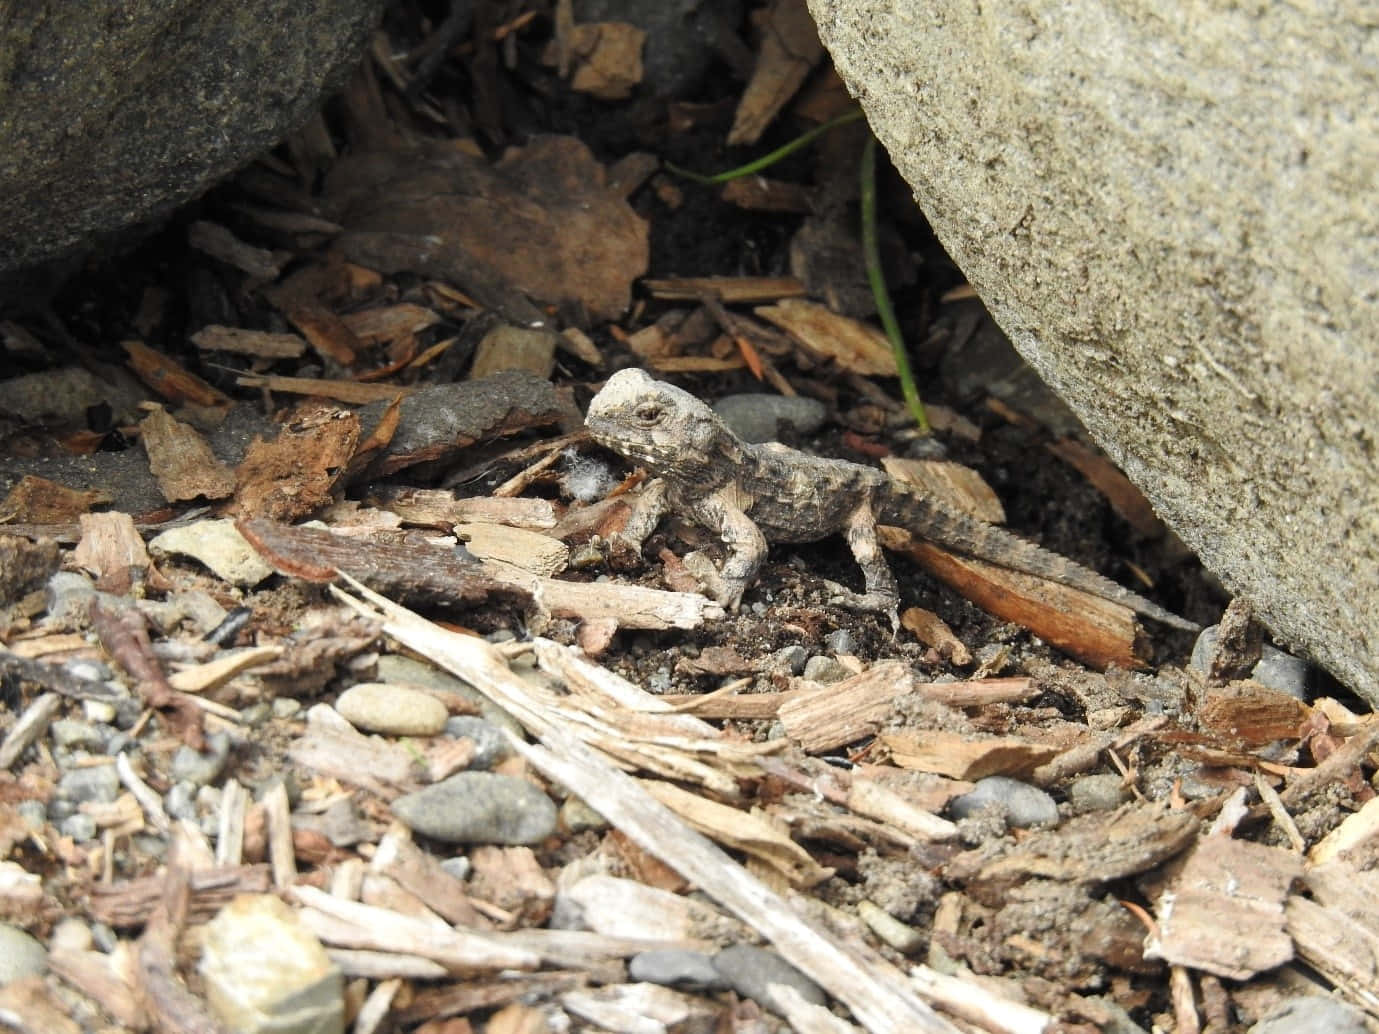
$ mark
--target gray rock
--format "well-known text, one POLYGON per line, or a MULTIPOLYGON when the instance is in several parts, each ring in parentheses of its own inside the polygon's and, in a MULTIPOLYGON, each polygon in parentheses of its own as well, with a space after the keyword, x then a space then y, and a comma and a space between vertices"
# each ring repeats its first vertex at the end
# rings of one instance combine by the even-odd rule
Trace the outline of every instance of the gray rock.
POLYGON ((228 736, 223 733, 211 733, 206 738, 206 750, 199 752, 185 745, 176 750, 170 765, 170 773, 174 781, 186 781, 199 786, 216 781, 224 770, 229 757, 230 743, 228 736))
POLYGON ((629 960, 628 969, 629 978, 634 981, 643 981, 664 986, 709 990, 722 990, 729 986, 716 968, 713 959, 704 953, 686 950, 665 949, 645 951, 634 956, 629 960))
POLYGON ((63 774, 58 784, 58 794, 67 800, 78 804, 86 802, 110 803, 115 800, 120 788, 119 778, 113 763, 72 769, 63 774))
POLYGON ((712 407, 729 428, 745 441, 755 443, 775 441, 779 439, 778 423, 784 422, 802 435, 812 434, 822 426, 827 414, 826 407, 818 400, 800 396, 786 396, 766 394, 741 394, 723 397, 712 407))
POLYGON ((1096 774, 1077 778, 1070 783, 1067 789, 1067 800, 1074 814, 1111 810, 1119 806, 1128 797, 1128 791, 1121 776, 1114 774, 1096 774))
POLYGON ((198 816, 198 809, 195 802, 197 790, 196 785, 188 781, 182 781, 175 784, 164 797, 164 807, 170 817, 177 819, 196 820, 198 816))
POLYGON ((767 671, 779 671, 798 676, 802 674, 809 655, 805 648, 797 643, 777 651, 769 657, 766 666, 767 671))
POLYGON ((94 839, 98 833, 98 828, 94 818, 82 812, 77 812, 66 817, 58 824, 58 829, 61 834, 70 838, 77 843, 81 843, 94 839))
POLYGON ((447 719, 447 708, 438 698, 419 690, 375 682, 357 684, 342 693, 336 702, 336 710, 354 726, 364 731, 400 736, 432 736, 444 730, 447 719))
MULTIPOLYGON (((1261 656, 1250 673, 1250 678, 1264 685, 1301 700, 1307 700, 1313 680, 1313 668, 1304 660, 1293 656, 1266 643, 1261 646, 1261 656)), ((1189 664, 1198 671, 1207 672, 1214 656, 1219 635, 1219 625, 1211 625, 1202 630, 1194 644, 1189 664)))
POLYGON ((463 881, 468 877, 472 869, 472 864, 468 856, 455 856, 441 861, 441 867, 450 875, 456 879, 463 881))
POLYGON ((834 658, 822 655, 815 655, 806 662, 803 671, 803 678, 823 684, 830 684, 842 681, 850 677, 853 673, 847 668, 834 658))
POLYGON ((73 719, 57 719, 50 724, 49 731, 54 743, 58 748, 69 751, 78 749, 90 751, 99 751, 103 745, 103 738, 96 726, 89 722, 73 719))
POLYGON ((200 966, 208 1003, 227 1029, 254 1034, 342 1034, 344 1027, 344 984, 342 975, 317 938, 300 923, 295 912, 274 895, 239 895, 206 926, 200 966))
POLYGON ((821 988, 773 950, 746 945, 734 945, 719 952, 713 959, 714 968, 727 985, 739 994, 756 1002, 764 1008, 780 1013, 768 989, 769 985, 777 983, 793 987, 807 1002, 824 1005, 827 997, 821 988))
POLYGON ((0 923, 0 987, 32 975, 42 974, 46 968, 47 953, 41 943, 22 929, 6 923, 0 923))
MULTIPOLYGON (((97 593, 94 586, 88 577, 75 572, 58 571, 49 578, 45 586, 45 608, 49 622, 66 627, 78 628, 85 627, 90 603, 97 593)), ((91 675, 80 675, 86 678, 97 678, 91 675)), ((104 677, 109 678, 108 668, 104 677)))
POLYGON ((1379 478, 1374 429, 1379 423, 1379 357, 1371 330, 1379 321, 1379 204, 1379 105, 1374 105, 1373 14, 1363 5, 1339 5, 1323 17, 1305 5, 1230 6, 1187 0, 1167 19, 1136 5, 1030 5, 1013 0, 943 8, 916 0, 808 0, 824 44, 944 244, 1015 345, 1154 504, 1157 512, 1233 593, 1247 596, 1281 645, 1301 649, 1374 705, 1379 703, 1379 521, 1379 478))
POLYGON ((1056 824, 1059 818, 1057 806, 1052 797, 1041 789, 1012 778, 1001 776, 989 776, 978 781, 974 790, 953 800, 950 804, 950 811, 958 819, 966 818, 991 805, 999 808, 1009 826, 1021 828, 1056 824))
POLYGON ((481 843, 511 845, 528 845, 538 843, 555 831, 558 809, 549 797, 526 779, 483 772, 463 772, 424 789, 398 798, 391 805, 392 813, 415 832, 449 843, 481 843))
POLYGON ((1363 1034, 1367 1029, 1362 1012, 1345 1003, 1321 996, 1304 996, 1285 1001, 1248 1029, 1250 1034, 1363 1034))
POLYGON ((517 721, 468 683, 421 661, 395 654, 385 654, 379 658, 377 666, 377 681, 393 684, 411 684, 454 694, 476 705, 482 718, 499 727, 511 730, 516 735, 525 739, 524 731, 517 721))
POLYGON ((0 134, 0 274, 61 255, 80 245, 141 220, 156 219, 299 127, 323 95, 354 65, 382 9, 379 0, 333 0, 285 6, 272 0, 224 3, 99 2, 72 7, 57 0, 39 0, 12 9, 0 33, 0 67, 7 69, 6 115, 0 134))
POLYGON ((824 639, 824 647, 835 654, 852 654, 856 648, 855 638, 850 630, 846 628, 839 628, 829 633, 824 639))
POLYGON ((471 740, 475 745, 476 752, 469 766, 471 769, 486 770, 512 753, 508 741, 500 728, 480 717, 469 715, 456 715, 447 719, 444 726, 445 735, 458 739, 463 738, 471 740))

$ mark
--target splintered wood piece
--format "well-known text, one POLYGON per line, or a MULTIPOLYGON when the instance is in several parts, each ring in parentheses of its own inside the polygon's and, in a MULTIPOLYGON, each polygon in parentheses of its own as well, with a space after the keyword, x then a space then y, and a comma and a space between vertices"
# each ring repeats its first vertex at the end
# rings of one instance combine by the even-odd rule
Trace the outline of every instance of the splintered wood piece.
POLYGON ((482 933, 439 927, 425 920, 405 916, 389 910, 338 898, 310 886, 298 884, 287 889, 286 894, 300 906, 299 916, 303 924, 327 945, 417 955, 440 963, 453 973, 464 974, 506 969, 533 970, 542 965, 539 953, 515 944, 500 933, 482 933))
POLYGON ((315 402, 304 402, 282 427, 277 437, 270 442, 256 436, 235 472, 239 485, 235 503, 240 517, 288 520, 304 517, 332 500, 332 491, 353 457, 361 434, 358 414, 315 402))
POLYGON ((1248 747, 1256 747, 1276 740, 1300 738, 1309 710, 1306 704, 1287 694, 1250 680, 1241 680, 1208 691, 1206 699, 1196 711, 1200 725, 1224 740, 1248 747))
POLYGON ((897 528, 878 525, 878 537, 886 548, 904 553, 951 587, 993 615, 1014 622, 1084 663, 1103 671, 1113 665, 1129 669, 1141 669, 1147 666, 1141 647, 1141 634, 1133 611, 1123 606, 1053 582, 950 553, 897 528))
MULTIPOLYGON (((140 995, 118 969, 115 955, 96 951, 63 948, 49 953, 47 963, 50 970, 94 1000, 126 1029, 136 1031, 146 1030, 150 1023, 140 995)), ((120 942, 127 948, 128 942, 120 942)))
POLYGON ((1370 870, 1361 871, 1346 863, 1333 863, 1310 868, 1303 877, 1311 898, 1296 894, 1289 897, 1286 906, 1287 928, 1300 958, 1342 989, 1355 1004, 1372 1014, 1379 1014, 1379 929, 1379 875, 1370 870))
POLYGON ((785 299, 772 306, 762 306, 754 309, 755 314, 783 329, 812 356, 821 360, 834 360, 840 369, 866 376, 896 377, 897 373, 895 359, 886 336, 877 328, 834 312, 821 303, 802 299, 785 299))
POLYGON ((642 54, 647 32, 630 24, 622 22, 593 22, 573 25, 566 39, 549 44, 542 58, 544 64, 565 66, 570 58, 574 59, 570 88, 603 100, 613 101, 627 99, 643 77, 642 54))
POLYGON ((731 180, 723 186, 720 196, 723 201, 747 210, 811 214, 815 205, 815 189, 807 185, 766 178, 758 175, 731 180))
POLYGON ((283 252, 276 256, 270 251, 248 244, 237 237, 227 227, 199 219, 188 227, 187 235, 190 246, 251 276, 266 281, 276 280, 289 253, 283 252))
POLYGON ((793 696, 779 706, 778 715, 787 735, 798 742, 807 753, 821 753, 856 741, 875 733, 890 714, 893 700, 915 689, 915 679, 906 666, 897 662, 878 665, 860 674, 815 691, 793 696))
POLYGON ((913 633, 922 642, 938 651, 939 655, 959 666, 965 666, 971 663, 972 657, 966 646, 935 612, 920 607, 909 607, 901 615, 901 625, 913 633))
POLYGON ((188 371, 169 357, 136 340, 127 340, 120 343, 128 355, 128 365, 139 378, 161 397, 175 405, 189 404, 206 407, 229 408, 233 403, 228 397, 188 371))
MULTIPOLYGON (((505 974, 500 978, 487 980, 475 978, 441 987, 416 987, 408 1004, 393 1012, 394 1020, 404 1026, 449 1016, 459 1016, 479 1010, 492 1009, 523 999, 538 1001, 547 999, 565 990, 584 985, 590 979, 587 970, 573 972, 544 972, 536 974, 505 974)), ((461 1034, 467 1028, 456 1028, 455 1034, 461 1034)))
POLYGON ((89 512, 93 506, 110 503, 113 497, 108 492, 96 489, 81 491, 70 489, 47 479, 33 475, 24 475, 0 503, 0 520, 7 524, 65 524, 75 521, 79 515, 89 512))
POLYGON ((98 589, 120 595, 129 592, 134 575, 141 576, 151 566, 151 559, 131 516, 117 511, 104 512, 79 516, 81 538, 72 555, 73 563, 96 576, 98 589))
POLYGON ((287 309, 284 314, 306 339, 308 343, 321 357, 347 368, 354 365, 364 350, 364 346, 345 323, 342 318, 324 307, 305 305, 287 309))
POLYGON ((228 651, 212 661, 179 670, 169 677, 169 683, 176 690, 188 693, 203 693, 221 686, 240 673, 268 663, 283 655, 282 646, 266 645, 245 649, 228 651))
POLYGON ((414 303, 405 302, 366 309, 344 315, 341 320, 355 337, 366 346, 395 342, 412 337, 441 321, 441 316, 432 310, 414 303))
POLYGON ((712 801, 665 782, 644 779, 641 784, 653 797, 668 807, 693 828, 724 846, 741 851, 767 866, 794 888, 812 887, 832 877, 835 870, 820 865, 801 847, 791 839, 788 828, 756 810, 750 813, 712 801))
POLYGON ((492 560, 510 564, 535 574, 549 577, 564 570, 569 560, 569 548, 560 540, 538 532, 487 523, 461 523, 454 526, 453 531, 472 555, 483 561, 492 560))
POLYGON ((706 621, 721 618, 725 613, 719 604, 698 593, 672 592, 638 586, 607 583, 581 583, 541 577, 497 561, 487 561, 482 566, 483 571, 499 584, 527 593, 555 617, 569 617, 587 620, 614 620, 621 627, 638 629, 697 628, 706 621))
POLYGON ((1358 852, 1365 847, 1371 847, 1379 834, 1379 797, 1374 797, 1364 804, 1360 810, 1349 815, 1312 847, 1308 854, 1308 862, 1316 867, 1340 861, 1348 852, 1358 852))
MULTIPOLYGON (((661 1031, 710 1029, 722 1012, 718 1006, 701 995, 690 994, 647 982, 612 984, 592 989, 571 990, 559 995, 558 1002, 565 1011, 591 1024, 593 1029, 613 1031, 661 1031)), ((533 1034, 547 1025, 545 1018, 540 1017, 540 1027, 532 1027, 533 1034)), ((810 1030, 793 1027, 802 1034, 814 1034, 810 1030)), ((488 1030, 495 1029, 491 1020, 488 1030)))
POLYGON ((823 54, 818 32, 803 0, 772 0, 759 26, 762 38, 753 72, 740 100, 727 141, 730 147, 754 144, 777 114, 795 94, 823 54))
POLYGON ((234 492, 236 481, 234 472, 219 461, 208 443, 191 425, 177 420, 160 407, 150 412, 139 424, 141 440, 149 459, 149 466, 165 499, 175 502, 204 497, 209 500, 225 499, 234 492))
POLYGON ((687 277, 645 280, 642 284, 652 296, 664 300, 695 301, 707 294, 717 295, 726 304, 746 304, 805 296, 807 292, 804 284, 795 277, 687 277))
POLYGON ((326 399, 344 403, 360 405, 376 402, 388 402, 400 395, 409 395, 418 389, 402 385, 362 383, 355 381, 292 377, 269 375, 240 375, 236 380, 236 384, 241 387, 264 389, 268 391, 326 399))
POLYGON ((275 333, 212 324, 201 328, 190 336, 192 343, 204 351, 219 351, 268 359, 297 358, 305 353, 307 345, 304 339, 295 334, 275 333))
POLYGON ((895 456, 886 456, 881 458, 881 465, 892 478, 912 488, 925 497, 936 498, 949 507, 988 523, 1003 524, 1006 519, 1004 508, 996 494, 979 472, 968 466, 950 461, 924 460, 895 456))
POLYGON ((550 915, 556 896, 556 886, 542 868, 531 848, 522 846, 475 845, 468 853, 474 869, 469 881, 474 896, 504 911, 525 927, 541 927, 550 915))
POLYGON ((1115 511, 1141 535, 1153 539, 1162 537, 1165 531, 1164 525, 1154 512, 1146 496, 1109 460, 1076 439, 1066 437, 1046 444, 1048 450, 1078 471, 1104 495, 1115 511))
POLYGON ((1014 737, 979 737, 941 730, 908 730, 903 732, 885 733, 878 737, 878 744, 888 752, 893 762, 901 768, 937 773, 954 779, 977 780, 992 775, 1025 776, 1058 753, 1057 748, 1014 737))
POLYGON ((1198 836, 1200 821, 1191 813, 1165 811, 1159 804, 1128 804, 1112 812, 1097 812, 1067 820, 1056 829, 1035 832, 1018 841, 996 840, 952 859, 943 869, 944 878, 966 884, 966 892, 985 902, 1003 902, 1011 887, 1035 878, 1082 884, 1101 884, 1152 870, 1190 846, 1198 836))
POLYGON ((920 964, 909 971, 911 983, 927 999, 941 1006, 945 1012, 958 1017, 984 1030, 1012 1034, 1044 1034, 1055 1029, 1055 1017, 1019 1002, 990 995, 973 996, 971 983, 920 964))
POLYGON ((1145 952, 1146 958, 1161 958, 1171 964, 1195 968, 1229 979, 1243 980, 1287 962, 1293 957, 1293 943, 1285 928, 1284 902, 1293 881, 1302 875, 1302 859, 1293 852, 1219 835, 1202 837, 1159 902, 1157 911, 1158 933, 1145 952))
POLYGON ((421 525, 450 525, 464 523, 482 523, 503 525, 535 531, 547 531, 558 526, 561 511, 553 501, 534 497, 503 497, 491 496, 456 499, 451 492, 441 490, 413 489, 379 502, 380 507, 398 515, 405 522, 421 525))
MULTIPOLYGON (((778 716, 780 708, 788 701, 811 696, 819 691, 816 684, 806 688, 783 692, 749 693, 663 694, 657 698, 671 705, 681 712, 708 719, 770 719, 778 716)), ((1021 702, 1036 696, 1041 690, 1028 677, 1009 677, 981 680, 926 683, 918 683, 912 687, 913 692, 954 708, 980 707, 987 704, 1021 702)))

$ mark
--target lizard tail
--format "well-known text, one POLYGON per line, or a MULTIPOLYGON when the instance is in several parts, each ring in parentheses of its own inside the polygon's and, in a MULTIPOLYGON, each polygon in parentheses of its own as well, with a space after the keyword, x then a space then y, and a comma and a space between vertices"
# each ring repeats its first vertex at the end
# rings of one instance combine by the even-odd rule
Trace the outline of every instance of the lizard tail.
POLYGON ((1122 605, 1172 627, 1192 631, 1201 630, 1199 625, 1172 613, 1115 582, 1067 558, 1047 550, 1004 529, 949 508, 923 495, 901 490, 884 491, 877 507, 878 522, 914 530, 924 538, 945 549, 1012 570, 1041 577, 1122 605))

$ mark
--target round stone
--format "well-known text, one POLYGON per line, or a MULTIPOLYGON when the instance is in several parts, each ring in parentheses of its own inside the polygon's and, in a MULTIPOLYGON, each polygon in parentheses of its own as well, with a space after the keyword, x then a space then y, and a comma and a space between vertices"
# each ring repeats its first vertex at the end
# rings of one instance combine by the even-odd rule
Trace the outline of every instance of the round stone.
POLYGON ((360 683, 345 691, 336 702, 336 710, 354 726, 364 731, 400 736, 432 736, 444 730, 448 715, 445 705, 435 697, 422 691, 381 683, 360 683))

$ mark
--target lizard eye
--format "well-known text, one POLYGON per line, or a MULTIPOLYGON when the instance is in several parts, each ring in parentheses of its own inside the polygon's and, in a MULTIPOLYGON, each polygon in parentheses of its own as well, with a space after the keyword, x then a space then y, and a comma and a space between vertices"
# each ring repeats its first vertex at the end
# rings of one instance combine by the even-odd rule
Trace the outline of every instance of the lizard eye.
POLYGON ((635 419, 641 424, 649 426, 659 423, 663 415, 663 409, 658 403, 647 402, 638 405, 634 411, 635 419))

